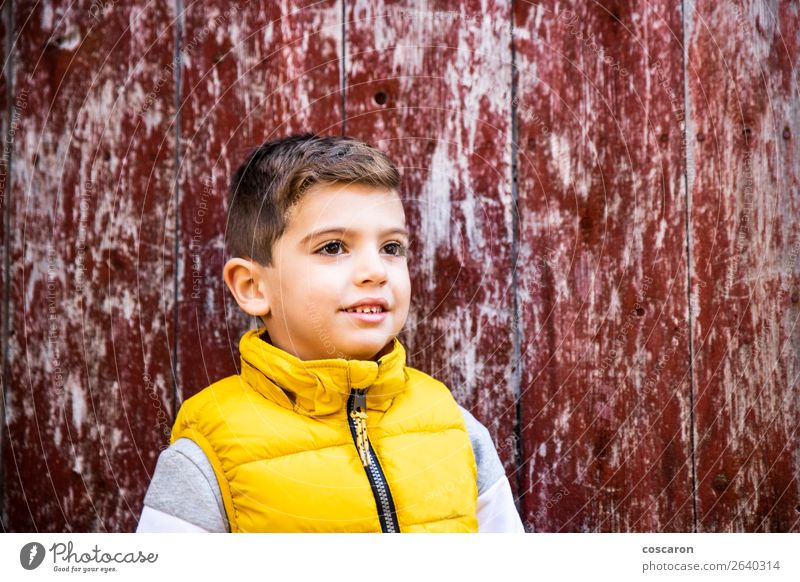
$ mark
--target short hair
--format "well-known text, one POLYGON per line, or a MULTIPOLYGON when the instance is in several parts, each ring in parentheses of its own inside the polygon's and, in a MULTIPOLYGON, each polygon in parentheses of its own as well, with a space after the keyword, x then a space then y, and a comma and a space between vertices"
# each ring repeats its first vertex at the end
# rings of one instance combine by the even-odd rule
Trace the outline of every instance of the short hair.
POLYGON ((266 142, 251 152, 233 176, 230 183, 227 240, 232 256, 247 257, 265 266, 271 265, 273 244, 285 233, 289 211, 309 188, 317 184, 354 183, 399 191, 400 175, 398 169, 388 156, 364 142, 345 136, 323 136, 307 133, 266 142))

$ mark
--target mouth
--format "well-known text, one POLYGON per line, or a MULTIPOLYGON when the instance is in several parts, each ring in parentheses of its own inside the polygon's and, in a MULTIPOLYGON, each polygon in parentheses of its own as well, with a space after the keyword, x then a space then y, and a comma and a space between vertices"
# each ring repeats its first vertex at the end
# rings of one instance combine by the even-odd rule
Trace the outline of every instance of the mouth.
POLYGON ((343 310, 349 313, 380 313, 388 311, 388 301, 379 297, 366 297, 347 307, 343 308, 343 310))
POLYGON ((384 313, 385 311, 383 307, 379 305, 372 305, 368 306, 358 306, 344 309, 345 312, 350 313, 368 313, 372 314, 379 313, 384 313))
POLYGON ((342 309, 351 319, 371 323, 377 323, 382 321, 386 318, 388 311, 388 304, 383 300, 377 299, 363 301, 358 304, 342 309))

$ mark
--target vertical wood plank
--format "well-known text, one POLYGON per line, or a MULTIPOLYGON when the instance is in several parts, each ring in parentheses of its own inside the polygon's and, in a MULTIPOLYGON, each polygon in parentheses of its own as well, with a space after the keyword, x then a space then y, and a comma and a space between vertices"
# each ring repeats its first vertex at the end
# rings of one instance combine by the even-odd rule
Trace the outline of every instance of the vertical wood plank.
POLYGON ((800 393, 797 388, 800 359, 798 320, 800 313, 800 159, 800 99, 796 66, 800 57, 800 10, 795 2, 746 0, 733 3, 687 3, 688 81, 692 134, 690 154, 696 168, 691 185, 691 242, 694 259, 693 295, 699 300, 694 333, 696 404, 697 513, 700 531, 800 532, 800 393))
POLYGON ((6 289, 8 281, 6 276, 7 246, 7 234, 6 221, 8 213, 8 204, 11 156, 10 118, 7 93, 12 91, 11 85, 7 85, 7 72, 10 65, 10 36, 7 29, 6 23, 11 11, 10 1, 2 0, 0 4, 0 52, 3 64, 0 70, 0 134, 2 141, 0 145, 0 302, 0 374, 0 531, 4 532, 8 530, 4 512, 6 493, 4 465, 2 461, 4 448, 7 435, 5 417, 5 404, 7 385, 5 359, 8 323, 7 318, 8 298, 6 289))
POLYGON ((655 2, 517 3, 514 18, 518 89, 517 98, 520 222, 519 289, 522 318, 522 405, 524 521, 536 531, 689 531, 693 528, 690 426, 691 422, 685 199, 682 157, 684 118, 680 4, 664 0, 655 2))
POLYGON ((399 166, 403 177, 402 193, 413 241, 409 261, 412 281, 412 301, 409 319, 401 338, 408 350, 409 363, 448 384, 457 400, 486 425, 495 440, 514 489, 516 440, 514 436, 516 371, 513 366, 513 206, 511 184, 511 48, 509 3, 498 1, 455 0, 431 3, 422 0, 408 3, 352 1, 346 2, 346 132, 387 152, 399 166))
POLYGON ((174 25, 169 3, 80 1, 16 2, 15 100, 24 111, 14 141, 11 259, 11 320, 7 396, 8 442, 4 451, 7 497, 4 520, 15 531, 122 531, 134 529, 158 450, 168 438, 172 388, 168 341, 172 330, 174 221, 170 198, 174 175, 173 133, 174 87, 171 69, 174 25))
POLYGON ((341 7, 337 0, 318 1, 303 8, 285 0, 267 3, 235 2, 198 2, 187 5, 182 48, 180 206, 179 294, 177 351, 180 398, 186 398, 225 376, 239 372, 238 342, 243 331, 263 324, 241 312, 221 278, 225 259, 224 237, 227 221, 229 179, 249 152, 266 140, 304 132, 341 134, 341 7))

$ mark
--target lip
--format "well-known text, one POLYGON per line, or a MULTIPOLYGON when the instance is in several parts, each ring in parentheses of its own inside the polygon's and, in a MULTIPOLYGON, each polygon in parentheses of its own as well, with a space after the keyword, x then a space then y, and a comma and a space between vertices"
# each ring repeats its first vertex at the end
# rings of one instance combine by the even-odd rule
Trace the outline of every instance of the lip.
POLYGON ((378 313, 363 313, 342 311, 345 315, 355 320, 370 323, 380 323, 384 321, 389 314, 385 311, 378 313))
POLYGON ((388 303, 385 299, 379 298, 365 298, 349 306, 342 309, 343 314, 355 320, 370 323, 379 323, 385 320, 388 315, 388 303), (358 307, 369 307, 371 306, 379 306, 384 310, 378 313, 366 313, 350 312, 346 310, 358 307))

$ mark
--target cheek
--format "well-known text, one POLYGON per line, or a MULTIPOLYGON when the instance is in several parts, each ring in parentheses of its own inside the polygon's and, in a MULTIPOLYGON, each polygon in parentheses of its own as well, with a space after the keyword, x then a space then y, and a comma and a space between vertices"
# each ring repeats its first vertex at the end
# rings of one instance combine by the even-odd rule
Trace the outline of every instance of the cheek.
POLYGON ((410 299, 411 289, 411 284, 407 265, 398 268, 398 271, 394 280, 395 293, 398 300, 402 300, 403 302, 408 303, 410 299))
POLYGON ((406 324, 410 309, 411 285, 409 278, 406 273, 406 277, 402 281, 398 288, 395 289, 395 299, 397 303, 398 310, 396 314, 397 318, 396 323, 398 327, 397 332, 406 324))
POLYGON ((328 268, 318 268, 303 272, 299 281, 294 285, 291 294, 287 295, 287 301, 293 301, 303 305, 305 309, 315 309, 327 312, 332 308, 338 307, 343 300, 343 291, 349 281, 339 270, 328 268))
POLYGON ((325 269, 316 268, 308 261, 301 258, 289 267, 284 269, 282 273, 281 287, 286 301, 305 304, 306 301, 311 301, 314 296, 320 294, 320 287, 324 287, 327 282, 327 273, 325 269))

